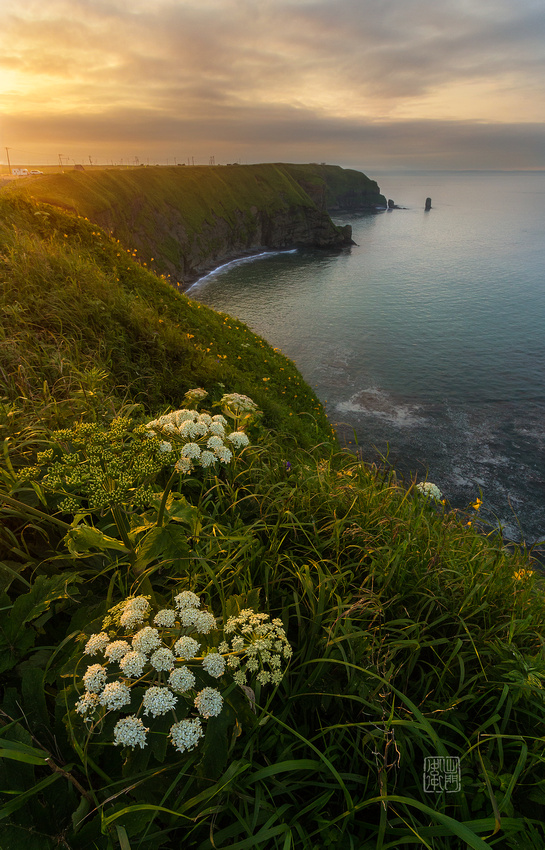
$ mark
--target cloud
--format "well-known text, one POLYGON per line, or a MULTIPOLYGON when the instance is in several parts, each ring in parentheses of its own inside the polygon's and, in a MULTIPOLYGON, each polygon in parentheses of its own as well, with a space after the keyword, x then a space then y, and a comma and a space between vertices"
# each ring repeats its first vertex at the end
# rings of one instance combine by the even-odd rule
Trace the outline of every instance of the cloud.
POLYGON ((56 153, 60 138, 62 151, 72 151, 73 158, 87 159, 89 153, 98 161, 128 161, 136 156, 142 161, 187 160, 190 156, 203 165, 213 154, 217 162, 306 161, 324 161, 365 169, 410 166, 417 168, 539 168, 544 166, 545 128, 543 124, 519 124, 434 121, 373 121, 366 119, 331 118, 307 109, 262 106, 253 107, 220 106, 212 113, 172 115, 158 112, 152 121, 147 109, 116 109, 97 116, 60 116, 53 121, 30 117, 12 119, 11 133, 18 138, 39 138, 47 150, 52 144, 56 153))
MULTIPOLYGON (((117 144, 150 145, 157 151, 184 138, 190 145, 219 145, 222 150, 267 151, 277 148, 299 157, 301 145, 316 151, 371 142, 377 137, 392 156, 402 156, 412 138, 411 127, 427 127, 425 149, 436 145, 464 162, 473 144, 477 156, 484 137, 496 152, 499 138, 517 161, 545 164, 531 142, 545 114, 544 57, 545 5, 539 0, 446 0, 250 0, 117 0, 4 0, 0 52, 0 77, 5 115, 4 142, 21 144, 32 126, 37 130, 30 138, 63 145, 86 141, 112 150, 117 144), (479 118, 487 122, 488 130, 479 128, 479 118)), ((339 149, 337 160, 349 154, 339 149)))

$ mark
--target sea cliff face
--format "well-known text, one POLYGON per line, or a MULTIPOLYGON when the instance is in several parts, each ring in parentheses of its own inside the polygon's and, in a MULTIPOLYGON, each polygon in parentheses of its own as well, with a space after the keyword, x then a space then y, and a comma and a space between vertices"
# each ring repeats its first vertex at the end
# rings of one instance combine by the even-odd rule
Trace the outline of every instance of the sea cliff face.
POLYGON ((269 249, 284 249, 301 246, 338 250, 352 244, 350 227, 336 227, 330 219, 327 209, 377 209, 383 201, 376 184, 360 172, 345 170, 337 166, 313 165, 266 164, 244 166, 150 167, 121 170, 97 169, 44 176, 25 186, 20 183, 8 191, 32 195, 35 199, 71 210, 108 230, 127 248, 135 249, 140 260, 166 276, 183 290, 200 276, 228 260, 269 249))
POLYGON ((329 212, 346 211, 373 212, 387 207, 386 197, 381 194, 377 183, 362 172, 351 169, 344 169, 339 166, 323 164, 295 165, 284 165, 292 177, 296 180, 320 208, 325 209, 329 212))

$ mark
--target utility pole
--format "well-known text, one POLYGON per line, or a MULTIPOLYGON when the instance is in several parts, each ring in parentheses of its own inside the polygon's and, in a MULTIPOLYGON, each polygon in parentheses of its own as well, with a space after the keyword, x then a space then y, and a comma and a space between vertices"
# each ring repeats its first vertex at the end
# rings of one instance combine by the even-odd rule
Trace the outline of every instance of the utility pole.
POLYGON ((92 159, 90 154, 88 158, 89 158, 90 165, 92 166, 93 164, 92 159))
POLYGON ((11 175, 11 168, 9 154, 9 148, 7 147, 5 148, 6 152, 8 165, 9 172, 11 175))

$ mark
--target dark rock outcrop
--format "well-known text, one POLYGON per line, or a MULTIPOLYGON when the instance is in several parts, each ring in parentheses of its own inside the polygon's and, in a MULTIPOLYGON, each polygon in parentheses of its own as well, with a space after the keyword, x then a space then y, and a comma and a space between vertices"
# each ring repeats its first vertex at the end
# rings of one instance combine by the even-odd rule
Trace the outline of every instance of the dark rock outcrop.
POLYGON ((283 166, 300 185, 319 208, 327 210, 331 213, 338 212, 373 212, 386 209, 387 204, 385 196, 381 194, 377 183, 362 172, 333 165, 321 164, 298 165, 284 164, 283 166))
MULTIPOLYGON (((350 226, 335 227, 327 214, 310 206, 290 206, 285 211, 267 212, 253 207, 248 210, 237 210, 230 221, 217 215, 210 215, 196 234, 188 230, 182 211, 169 207, 157 212, 153 225, 161 234, 161 241, 168 250, 158 251, 156 246, 147 246, 149 251, 153 247, 155 255, 160 254, 163 270, 183 289, 216 267, 231 260, 269 250, 289 249, 295 247, 315 247, 328 250, 338 250, 352 244, 352 230, 350 226)), ((101 223, 108 228, 109 222, 105 219, 101 223)), ((141 251, 147 247, 142 244, 141 251)))

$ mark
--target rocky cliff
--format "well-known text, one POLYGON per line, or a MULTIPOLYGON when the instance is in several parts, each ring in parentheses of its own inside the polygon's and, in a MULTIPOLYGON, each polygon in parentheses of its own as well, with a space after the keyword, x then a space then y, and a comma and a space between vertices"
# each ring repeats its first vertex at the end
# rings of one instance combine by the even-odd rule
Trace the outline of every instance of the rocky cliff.
POLYGON ((373 212, 387 208, 387 202, 385 196, 381 194, 377 183, 362 172, 321 163, 305 165, 287 165, 283 166, 310 196, 320 208, 325 209, 331 213, 339 211, 350 211, 373 212))
POLYGON ((183 288, 211 269, 231 259, 263 250, 304 246, 338 250, 352 243, 350 227, 335 227, 328 214, 327 209, 373 209, 381 205, 381 196, 375 183, 359 172, 348 172, 336 166, 267 164, 242 166, 135 168, 123 170, 95 169, 44 176, 23 187, 20 182, 12 191, 31 194, 38 200, 68 208, 107 229, 127 248, 135 249, 141 260, 183 288), (352 206, 343 206, 343 198, 351 201, 352 206))

